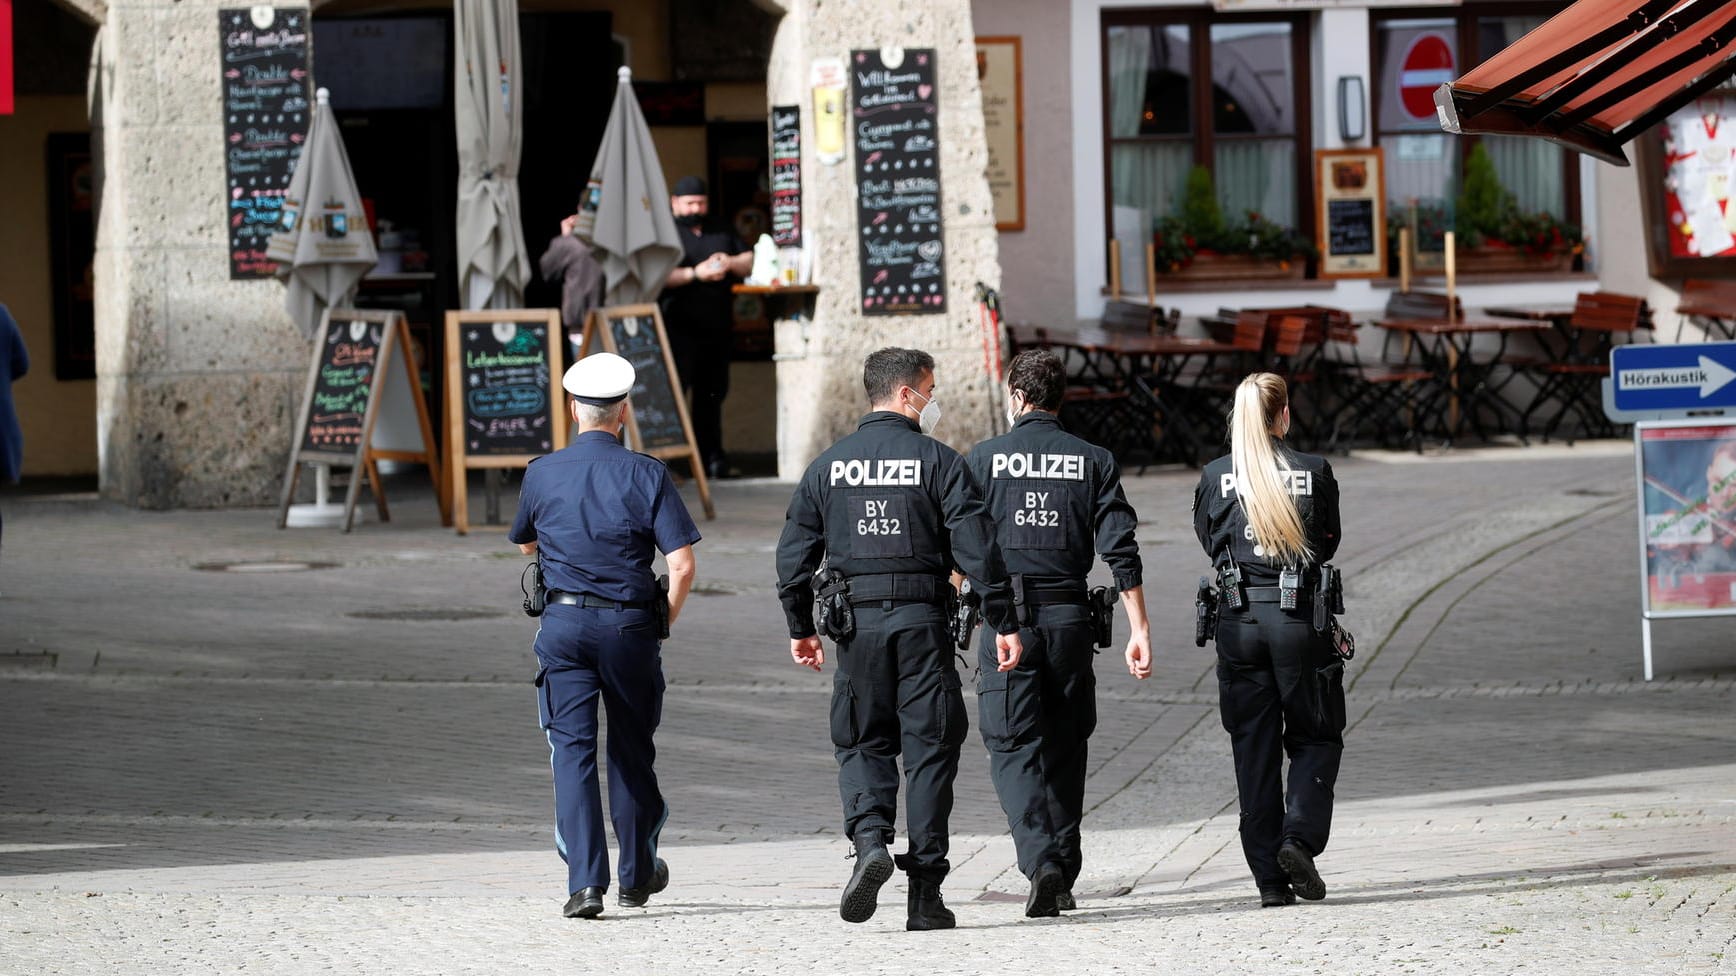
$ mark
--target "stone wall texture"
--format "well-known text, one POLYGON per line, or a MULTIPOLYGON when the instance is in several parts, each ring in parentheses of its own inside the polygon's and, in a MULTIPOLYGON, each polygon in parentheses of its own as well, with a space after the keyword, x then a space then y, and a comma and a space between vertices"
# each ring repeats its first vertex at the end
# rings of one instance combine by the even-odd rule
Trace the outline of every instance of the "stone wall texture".
POLYGON ((98 446, 103 492, 121 502, 147 508, 235 506, 266 503, 279 492, 309 347, 282 307, 284 286, 273 280, 230 281, 227 261, 224 157, 218 53, 217 0, 116 0, 108 5, 94 70, 93 122, 103 161, 95 277, 98 357, 98 446))
POLYGON ((931 2, 845 3, 834 0, 790 0, 780 25, 767 74, 770 103, 802 105, 804 244, 816 249, 814 281, 821 287, 813 320, 777 324, 779 475, 793 479, 832 441, 851 430, 866 408, 860 366, 867 353, 885 346, 918 347, 934 355, 943 418, 937 436, 961 450, 990 434, 1001 400, 986 369, 974 290, 978 281, 999 289, 1000 277, 970 11, 968 0, 935 0, 931 2), (808 75, 813 58, 848 58, 851 50, 892 46, 936 50, 947 305, 945 314, 866 318, 860 310, 853 154, 833 166, 821 165, 813 154, 813 107, 808 75))

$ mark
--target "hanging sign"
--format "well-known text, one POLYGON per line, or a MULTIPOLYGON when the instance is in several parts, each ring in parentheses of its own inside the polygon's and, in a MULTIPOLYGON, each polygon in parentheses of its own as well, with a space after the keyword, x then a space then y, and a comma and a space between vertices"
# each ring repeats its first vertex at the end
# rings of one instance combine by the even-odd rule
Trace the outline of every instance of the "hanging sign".
POLYGON ((932 48, 852 51, 852 115, 858 195, 858 235, 862 308, 865 315, 932 314, 946 311, 941 192, 934 54, 932 48))
POLYGON ((226 217, 231 279, 271 278, 275 265, 266 256, 267 239, 279 226, 283 195, 290 182, 306 138, 312 111, 307 9, 262 7, 220 9, 222 96, 224 101, 223 129, 227 172, 226 217))
POLYGON ((800 106, 772 106, 769 129, 770 147, 771 231, 774 243, 780 247, 799 247, 802 243, 801 209, 802 195, 800 106))

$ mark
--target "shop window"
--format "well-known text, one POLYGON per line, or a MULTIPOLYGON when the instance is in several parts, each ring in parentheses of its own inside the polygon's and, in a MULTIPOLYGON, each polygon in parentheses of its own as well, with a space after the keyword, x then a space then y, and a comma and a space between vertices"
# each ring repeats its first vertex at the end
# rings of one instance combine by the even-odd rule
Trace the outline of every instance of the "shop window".
POLYGON ((1372 25, 1376 137, 1386 154, 1389 212, 1395 220, 1408 220, 1414 211, 1422 231, 1421 246, 1439 246, 1437 232, 1453 228, 1467 161, 1480 145, 1517 211, 1527 214, 1547 214, 1569 224, 1579 223, 1578 155, 1545 140, 1507 136, 1454 136, 1441 131, 1432 97, 1435 89, 1461 75, 1531 31, 1561 9, 1559 4, 1502 4, 1500 15, 1484 15, 1474 5, 1444 16, 1438 11, 1381 14, 1372 25))
POLYGON ((1311 202, 1301 191, 1309 185, 1302 167, 1309 154, 1307 112, 1310 97, 1306 18, 1286 15, 1214 16, 1207 12, 1156 10, 1106 13, 1103 25, 1108 217, 1124 251, 1165 218, 1181 217, 1190 170, 1201 166, 1209 173, 1224 220, 1234 225, 1245 221, 1249 212, 1288 228, 1306 227, 1311 217, 1311 202))

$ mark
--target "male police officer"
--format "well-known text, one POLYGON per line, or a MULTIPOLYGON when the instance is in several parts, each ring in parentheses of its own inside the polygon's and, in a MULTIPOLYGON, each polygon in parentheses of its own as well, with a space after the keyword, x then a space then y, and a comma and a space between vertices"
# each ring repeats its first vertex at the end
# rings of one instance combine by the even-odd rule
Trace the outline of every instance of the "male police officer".
POLYGON ((907 930, 949 929, 956 923, 938 888, 948 869, 948 824, 960 747, 967 731, 960 680, 949 650, 949 571, 960 566, 984 597, 984 615, 998 633, 995 667, 1015 667, 1022 647, 1008 597, 1006 573, 980 493, 960 455, 928 435, 938 421, 932 356, 917 350, 886 348, 871 354, 864 364, 864 384, 873 411, 809 467, 791 500, 777 555, 780 591, 796 663, 819 671, 825 659, 813 616, 813 575, 825 558, 828 568, 822 594, 838 654, 830 719, 847 835, 853 839, 857 864, 841 898, 840 915, 848 922, 864 922, 875 912, 878 888, 890 877, 895 863, 886 850, 895 823, 900 753, 907 780, 908 850, 895 861, 909 876, 907 930))
POLYGON ((654 770, 654 733, 660 718, 664 684, 660 661, 661 625, 677 618, 696 573, 692 545, 701 538, 661 461, 628 451, 619 441, 635 373, 630 363, 615 354, 598 353, 573 364, 562 378, 578 433, 569 447, 534 461, 526 471, 510 540, 538 559, 547 588, 546 606, 535 642, 539 717, 551 748, 556 810, 556 848, 568 866, 567 917, 593 918, 601 914, 610 876, 597 778, 597 700, 600 693, 608 721, 608 770, 611 816, 620 853, 618 905, 638 908, 668 884, 668 867, 657 855, 658 836, 668 813, 654 770), (671 580, 666 600, 652 574, 653 547, 665 554, 671 580))
POLYGON ((1013 834, 1020 869, 1031 881, 1026 916, 1052 916, 1074 907, 1072 887, 1081 870, 1080 832, 1088 740, 1095 727, 1094 622, 1107 632, 1112 595, 1088 593, 1086 580, 1096 551, 1109 566, 1132 632, 1124 655, 1131 674, 1142 679, 1150 674, 1150 649, 1134 511, 1125 499, 1114 455, 1064 431, 1056 415, 1066 383, 1062 364, 1047 351, 1031 350, 1014 357, 1007 376, 1011 432, 981 443, 968 454, 968 463, 985 492, 1011 579, 1025 653, 1014 671, 998 671, 986 665, 996 657, 986 633, 980 644, 979 725, 990 754, 992 777, 1013 834))

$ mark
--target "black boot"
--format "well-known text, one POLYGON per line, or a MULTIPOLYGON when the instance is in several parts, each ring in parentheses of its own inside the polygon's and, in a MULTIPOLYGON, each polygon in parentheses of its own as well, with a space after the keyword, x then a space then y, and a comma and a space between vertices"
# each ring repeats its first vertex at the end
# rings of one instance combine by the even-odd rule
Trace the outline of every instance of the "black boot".
POLYGON ((1290 840, 1281 845, 1277 857, 1279 864, 1289 877, 1291 887, 1296 895, 1305 900, 1316 901, 1325 898, 1326 887, 1315 866, 1312 855, 1296 841, 1290 840))
POLYGON ((1043 862, 1031 878, 1031 883, 1025 911, 1026 917, 1054 917, 1059 915, 1058 895, 1066 886, 1065 876, 1061 868, 1053 862, 1043 862))
POLYGON ((950 929, 956 927, 956 916, 945 905, 941 895, 939 884, 911 877, 909 881, 907 931, 920 931, 950 929))
POLYGON ((886 849, 884 836, 879 829, 868 829, 854 835, 856 865, 843 893, 840 905, 840 915, 843 920, 854 923, 864 922, 873 916, 877 908, 877 894, 879 889, 891 876, 894 866, 893 859, 886 849))

